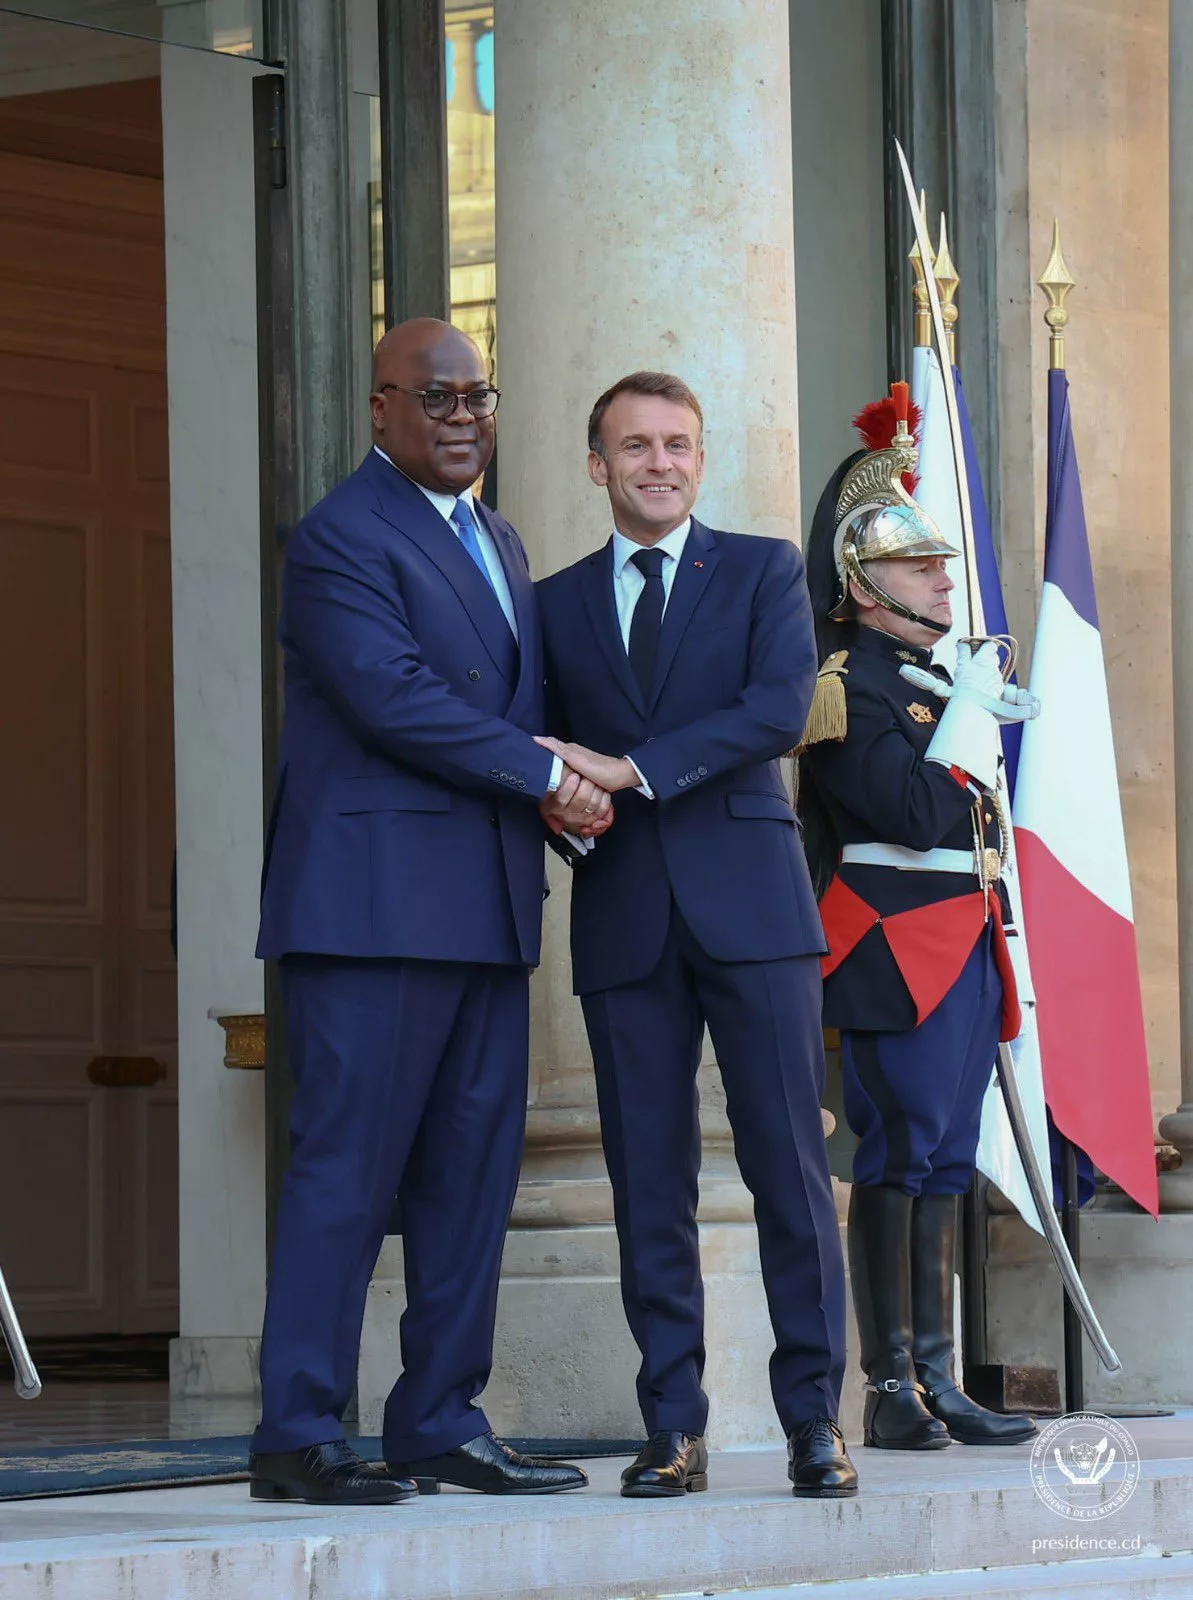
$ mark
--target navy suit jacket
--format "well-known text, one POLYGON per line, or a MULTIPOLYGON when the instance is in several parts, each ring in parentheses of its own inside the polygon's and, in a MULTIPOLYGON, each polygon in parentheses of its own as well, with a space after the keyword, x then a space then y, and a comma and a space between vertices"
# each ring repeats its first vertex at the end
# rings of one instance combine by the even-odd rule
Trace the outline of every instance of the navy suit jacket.
POLYGON ((533 965, 539 958, 544 871, 543 831, 536 804, 547 790, 553 758, 530 737, 545 730, 540 630, 525 553, 512 527, 478 504, 503 563, 518 622, 520 649, 495 595, 452 529, 417 487, 374 451, 299 523, 287 544, 279 638, 284 649, 286 709, 276 792, 266 842, 258 956, 273 959, 292 952, 533 965))
POLYGON ((765 960, 824 952, 823 932, 778 758, 797 743, 810 705, 818 662, 802 557, 789 541, 714 531, 693 519, 665 611, 652 691, 642 695, 623 646, 613 593, 612 544, 537 584, 543 623, 551 730, 605 754, 632 756, 657 798, 653 801, 632 790, 615 795, 615 822, 573 871, 572 950, 575 991, 584 994, 647 978, 661 956, 674 902, 708 955, 726 962, 765 960))

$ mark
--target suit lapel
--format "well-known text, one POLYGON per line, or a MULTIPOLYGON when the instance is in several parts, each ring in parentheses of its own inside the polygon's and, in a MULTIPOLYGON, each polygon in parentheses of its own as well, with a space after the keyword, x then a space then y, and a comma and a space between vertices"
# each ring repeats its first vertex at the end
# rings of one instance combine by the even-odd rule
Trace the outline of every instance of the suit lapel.
POLYGON ((649 710, 657 703, 685 632, 719 562, 719 553, 712 531, 693 519, 675 575, 662 623, 649 710))
POLYGON ((371 451, 364 467, 379 495, 378 514, 418 547, 435 566, 456 593, 498 671, 512 686, 518 675, 518 648, 495 593, 451 528, 417 486, 371 451))
POLYGON ((639 715, 643 715, 646 709, 638 683, 631 667, 622 639, 613 590, 613 544, 611 540, 582 564, 579 575, 582 595, 593 629, 613 676, 639 715))

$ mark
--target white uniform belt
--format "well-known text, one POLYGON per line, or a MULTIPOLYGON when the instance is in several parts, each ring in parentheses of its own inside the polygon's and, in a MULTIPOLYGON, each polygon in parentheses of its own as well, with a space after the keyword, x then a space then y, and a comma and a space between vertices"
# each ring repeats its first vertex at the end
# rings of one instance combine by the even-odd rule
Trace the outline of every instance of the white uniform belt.
POLYGON ((849 864, 892 867, 907 871, 944 872, 976 875, 978 870, 973 851, 943 848, 918 851, 890 844, 876 842, 847 844, 842 847, 842 865, 849 864))

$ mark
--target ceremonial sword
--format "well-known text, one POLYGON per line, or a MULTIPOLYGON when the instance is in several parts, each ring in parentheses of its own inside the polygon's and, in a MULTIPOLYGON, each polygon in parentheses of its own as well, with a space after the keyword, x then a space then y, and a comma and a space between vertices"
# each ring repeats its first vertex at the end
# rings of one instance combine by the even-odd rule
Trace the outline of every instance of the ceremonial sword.
MULTIPOLYGON (((1044 1235, 1065 1289, 1102 1364, 1111 1373, 1121 1370, 1121 1364, 1098 1320, 1060 1228, 1050 1194, 1036 1156, 1020 1093, 1010 1043, 998 1044, 997 1073, 1012 1133, 1044 1235)), ((940 363, 958 492, 966 568, 971 636, 984 636, 985 627, 968 479, 953 372, 938 289, 931 267, 933 252, 907 160, 899 140, 894 141, 918 246, 925 268, 924 279, 930 306, 935 346, 940 363)))

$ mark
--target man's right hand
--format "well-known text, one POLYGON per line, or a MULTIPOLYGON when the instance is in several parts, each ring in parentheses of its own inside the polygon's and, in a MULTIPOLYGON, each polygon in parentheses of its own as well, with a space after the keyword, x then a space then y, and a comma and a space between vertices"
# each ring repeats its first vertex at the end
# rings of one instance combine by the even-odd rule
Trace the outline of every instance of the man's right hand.
POLYGON ((540 802, 540 812, 548 827, 558 835, 568 831, 586 839, 597 837, 611 825, 613 820, 612 802, 607 792, 565 764, 559 787, 540 802))

